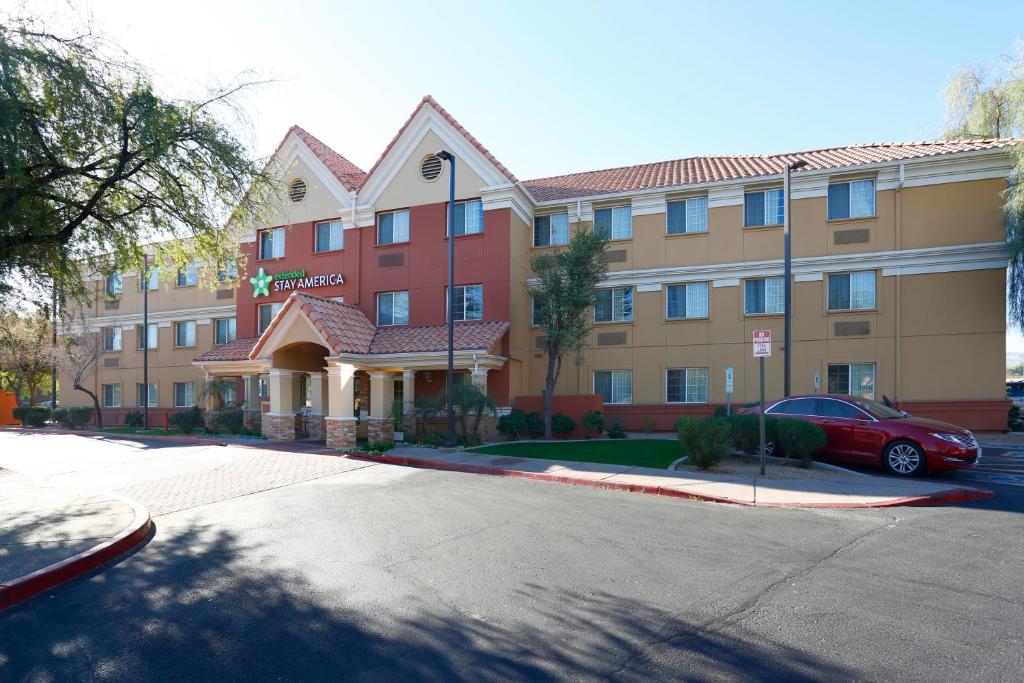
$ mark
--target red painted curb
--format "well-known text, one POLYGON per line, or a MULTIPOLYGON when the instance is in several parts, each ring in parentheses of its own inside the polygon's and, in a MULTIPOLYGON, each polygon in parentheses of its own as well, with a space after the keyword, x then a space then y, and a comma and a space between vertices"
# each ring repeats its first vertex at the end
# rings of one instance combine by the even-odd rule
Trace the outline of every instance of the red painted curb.
POLYGON ((60 562, 48 566, 0 585, 0 611, 33 597, 89 572, 123 554, 133 549, 144 541, 150 532, 152 525, 149 510, 133 500, 114 494, 108 494, 132 507, 134 514, 133 523, 113 537, 60 562))

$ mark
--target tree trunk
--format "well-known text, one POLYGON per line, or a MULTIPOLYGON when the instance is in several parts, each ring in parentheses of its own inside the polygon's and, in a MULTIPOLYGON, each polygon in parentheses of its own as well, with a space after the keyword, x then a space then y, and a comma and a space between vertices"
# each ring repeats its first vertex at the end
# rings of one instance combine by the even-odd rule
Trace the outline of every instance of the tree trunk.
POLYGON ((558 362, 558 355, 553 349, 549 348, 545 385, 545 390, 543 398, 544 439, 552 439, 551 413, 554 388, 558 377, 560 366, 558 362))
POLYGON ((74 389, 85 393, 92 398, 94 405, 98 429, 103 430, 103 425, 102 414, 99 400, 95 393, 94 393, 77 382, 74 384, 74 389))

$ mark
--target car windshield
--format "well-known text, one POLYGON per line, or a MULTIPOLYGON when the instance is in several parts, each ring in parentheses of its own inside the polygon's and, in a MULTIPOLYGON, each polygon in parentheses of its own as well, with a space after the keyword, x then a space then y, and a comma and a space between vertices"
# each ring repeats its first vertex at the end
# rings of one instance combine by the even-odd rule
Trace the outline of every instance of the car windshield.
POLYGON ((902 412, 876 401, 865 399, 860 399, 855 402, 861 408, 877 419, 899 419, 907 417, 902 412))

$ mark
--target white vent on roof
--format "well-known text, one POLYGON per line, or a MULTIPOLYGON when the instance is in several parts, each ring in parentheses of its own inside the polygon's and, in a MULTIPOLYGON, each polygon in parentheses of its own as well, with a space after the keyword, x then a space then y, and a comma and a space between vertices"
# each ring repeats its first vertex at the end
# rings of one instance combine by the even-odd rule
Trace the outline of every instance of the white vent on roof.
POLYGON ((437 156, 433 154, 428 154, 421 162, 420 170, 421 176, 424 180, 429 182, 438 178, 442 172, 443 164, 442 160, 437 156))
POLYGON ((289 185, 289 196, 292 202, 296 203, 300 202, 305 198, 307 191, 307 186, 304 180, 300 178, 295 178, 289 185))

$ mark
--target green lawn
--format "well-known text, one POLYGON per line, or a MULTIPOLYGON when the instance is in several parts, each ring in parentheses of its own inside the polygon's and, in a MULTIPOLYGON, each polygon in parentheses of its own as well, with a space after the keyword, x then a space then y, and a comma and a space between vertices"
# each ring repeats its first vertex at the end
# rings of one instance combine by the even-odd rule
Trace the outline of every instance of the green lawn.
POLYGON ((469 449, 472 452, 495 455, 609 464, 617 464, 665 469, 674 461, 683 455, 681 446, 677 440, 650 439, 628 439, 624 440, 601 440, 577 442, 543 442, 498 444, 469 449))

